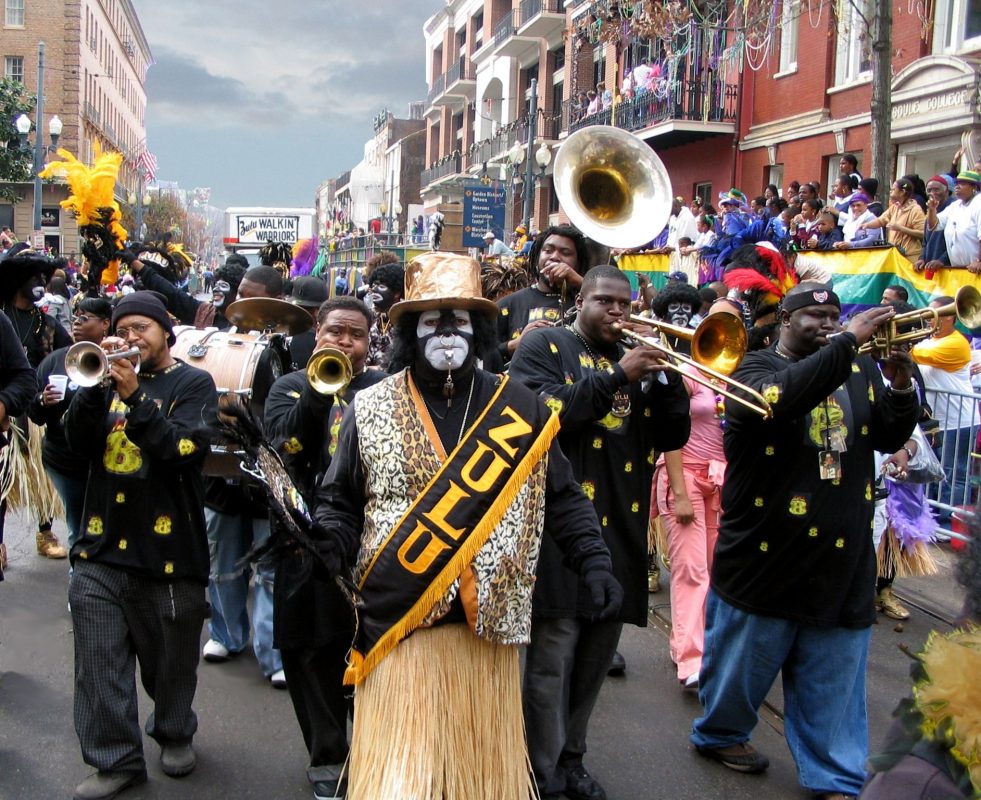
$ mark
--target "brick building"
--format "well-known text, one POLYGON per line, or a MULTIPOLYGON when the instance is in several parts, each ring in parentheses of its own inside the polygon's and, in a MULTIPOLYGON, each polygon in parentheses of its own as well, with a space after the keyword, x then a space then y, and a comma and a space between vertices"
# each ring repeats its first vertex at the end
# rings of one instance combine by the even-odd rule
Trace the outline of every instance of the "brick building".
MULTIPOLYGON (((120 172, 117 199, 124 202, 128 192, 137 190, 136 159, 145 145, 146 73, 154 61, 132 2, 126 0, 6 0, 0 45, 6 77, 17 78, 33 93, 38 89, 38 42, 45 42, 44 113, 40 134, 48 142, 48 121, 56 114, 64 124, 59 145, 91 164, 93 141, 98 140, 104 150, 116 150, 124 154, 124 163, 120 172)), ((62 213, 58 203, 67 197, 67 186, 45 183, 42 196, 42 221, 46 244, 63 253, 79 250, 77 230, 73 219, 62 213)), ((17 186, 22 200, 13 206, 0 204, 0 224, 9 224, 21 238, 27 238, 33 226, 33 183, 17 186)))
MULTIPOLYGON (((555 149, 570 132, 595 124, 614 124, 647 141, 667 166, 675 195, 711 199, 734 185, 755 196, 771 181, 783 189, 791 179, 821 181, 824 192, 837 172, 840 154, 856 154, 861 169, 871 161, 870 134, 871 72, 866 33, 851 3, 834 4, 827 0, 781 0, 758 8, 773 10, 763 43, 755 44, 731 20, 732 0, 712 0, 672 5, 669 18, 648 19, 646 28, 633 19, 642 3, 617 0, 450 0, 424 24, 429 92, 426 107, 426 170, 422 177, 422 197, 427 213, 441 207, 449 222, 459 220, 464 182, 486 176, 507 186, 510 222, 520 218, 520 186, 507 158, 515 142, 527 141, 530 78, 539 79, 536 139, 555 149), (602 82, 611 93, 613 105, 596 113, 582 113, 581 96, 602 82), (636 75, 654 75, 648 92, 630 97, 636 75), (845 20, 832 16, 835 5, 845 8, 845 20)), ((922 19, 920 6, 894 1, 892 109, 895 175, 916 172, 925 177, 948 167, 953 152, 964 145, 968 164, 981 156, 978 67, 981 50, 981 10, 973 0, 935 0, 930 18, 922 19)), ((533 224, 539 227, 562 218, 548 176, 536 182, 533 224)))

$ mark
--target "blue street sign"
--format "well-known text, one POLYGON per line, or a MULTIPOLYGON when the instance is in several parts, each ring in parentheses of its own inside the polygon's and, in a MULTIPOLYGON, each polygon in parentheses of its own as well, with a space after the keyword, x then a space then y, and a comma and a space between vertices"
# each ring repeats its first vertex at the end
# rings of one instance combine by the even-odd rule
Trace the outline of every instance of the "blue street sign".
POLYGON ((485 242, 483 237, 487 230, 492 230, 498 239, 506 242, 508 232, 504 231, 505 213, 505 192, 503 183, 496 181, 487 186, 477 183, 466 185, 464 190, 463 247, 483 247, 485 242))

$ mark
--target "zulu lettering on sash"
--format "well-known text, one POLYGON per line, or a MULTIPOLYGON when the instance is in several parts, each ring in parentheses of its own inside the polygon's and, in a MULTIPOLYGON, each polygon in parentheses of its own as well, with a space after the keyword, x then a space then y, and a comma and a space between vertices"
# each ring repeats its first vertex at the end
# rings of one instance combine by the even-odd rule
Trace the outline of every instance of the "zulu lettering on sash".
MULTIPOLYGON (((358 684, 404 638, 418 627, 487 540, 535 466, 544 457, 559 428, 558 417, 553 413, 543 422, 536 396, 512 388, 505 377, 487 407, 384 541, 363 576, 358 590, 365 605, 359 612, 358 632, 344 682, 358 684)), ((424 408, 419 397, 413 396, 420 414, 424 408)))

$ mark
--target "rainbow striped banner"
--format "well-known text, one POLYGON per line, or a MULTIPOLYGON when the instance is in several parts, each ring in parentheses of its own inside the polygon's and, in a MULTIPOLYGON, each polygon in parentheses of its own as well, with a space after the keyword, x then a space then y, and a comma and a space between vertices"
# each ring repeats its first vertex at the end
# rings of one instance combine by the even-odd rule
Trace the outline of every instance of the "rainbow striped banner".
POLYGON ((795 267, 802 280, 815 280, 832 284, 843 305, 843 316, 879 304, 883 290, 890 285, 904 286, 909 294, 909 302, 919 308, 926 307, 932 298, 940 296, 955 296, 958 289, 965 285, 971 285, 981 291, 981 276, 973 274, 964 269, 942 269, 928 279, 925 273, 915 271, 911 263, 895 247, 837 251, 811 251, 798 253, 795 267))
POLYGON ((637 299, 639 286, 638 279, 639 274, 645 274, 655 289, 660 290, 667 282, 668 275, 671 271, 670 254, 645 254, 633 254, 620 256, 616 264, 626 275, 631 283, 633 298, 637 299))

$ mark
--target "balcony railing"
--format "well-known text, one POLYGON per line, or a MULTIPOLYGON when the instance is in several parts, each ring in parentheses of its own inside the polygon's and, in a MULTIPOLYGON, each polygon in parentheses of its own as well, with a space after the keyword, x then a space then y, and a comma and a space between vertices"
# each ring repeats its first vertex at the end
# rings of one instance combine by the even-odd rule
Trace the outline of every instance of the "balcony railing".
MULTIPOLYGON (((475 143, 467 153, 470 165, 487 163, 507 153, 515 143, 526 144, 528 139, 528 116, 526 115, 499 129, 493 137, 475 143)), ((561 117, 548 115, 538 111, 535 136, 536 142, 544 140, 557 140, 561 129, 561 117)))
POLYGON ((439 180, 448 176, 460 173, 462 166, 462 158, 460 153, 456 152, 453 154, 445 157, 428 169, 422 172, 421 179, 421 186, 425 187, 439 180))
POLYGON ((83 109, 85 118, 97 125, 100 125, 100 112, 90 103, 85 101, 83 109))
POLYGON ((446 89, 450 88, 459 81, 476 81, 475 70, 469 59, 462 57, 449 68, 445 74, 445 85, 446 89))
POLYGON ((427 97, 427 105, 431 106, 437 97, 442 94, 445 88, 445 73, 435 79, 427 97))
POLYGON ((509 38, 514 35, 518 27, 518 11, 513 10, 508 12, 495 24, 494 31, 494 46, 497 47, 509 38))
POLYGON ((739 86, 721 81, 711 80, 707 82, 683 81, 665 92, 649 91, 604 110, 591 114, 585 114, 574 100, 566 101, 563 106, 562 126, 571 133, 581 128, 593 125, 611 125, 634 132, 639 131, 668 120, 680 120, 702 122, 735 122, 739 86))
POLYGON ((525 25, 529 22, 536 16, 542 13, 561 13, 558 8, 559 4, 559 0, 523 0, 520 6, 520 25, 525 25))

